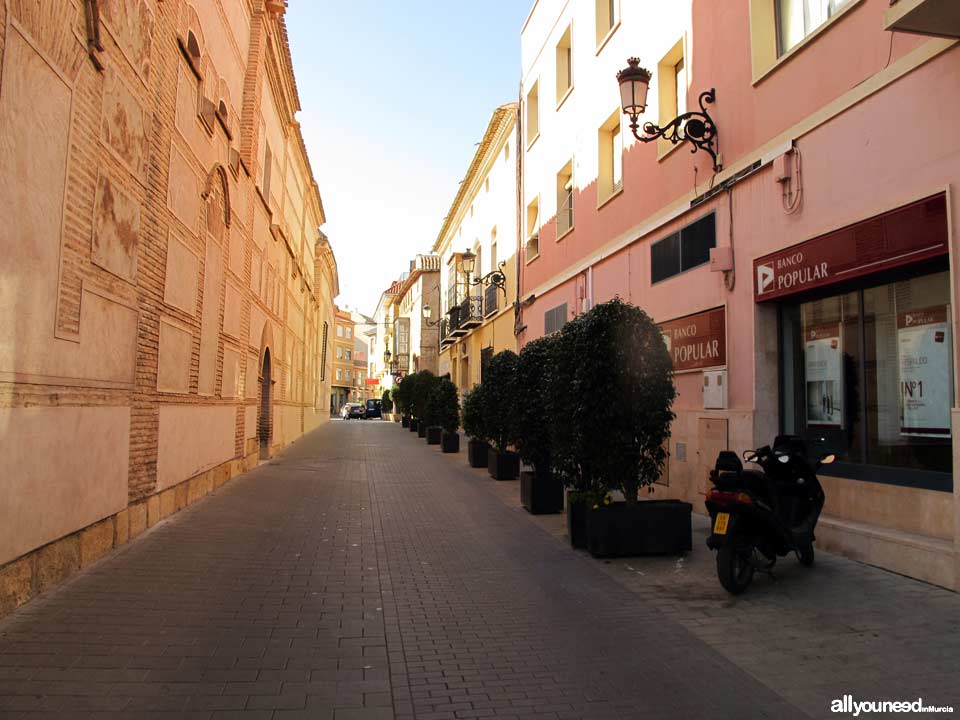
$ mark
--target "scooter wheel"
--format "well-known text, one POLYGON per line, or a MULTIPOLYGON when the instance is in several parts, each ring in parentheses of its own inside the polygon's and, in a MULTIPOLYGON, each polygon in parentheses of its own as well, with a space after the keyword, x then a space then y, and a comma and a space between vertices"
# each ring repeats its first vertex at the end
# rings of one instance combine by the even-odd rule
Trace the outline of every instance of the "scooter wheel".
POLYGON ((737 595, 745 591, 750 584, 754 574, 754 566, 738 550, 734 543, 727 541, 719 549, 717 555, 717 573, 721 584, 730 594, 737 595))
POLYGON ((815 554, 813 545, 809 544, 798 548, 799 560, 802 566, 807 567, 813 566, 815 561, 815 554))

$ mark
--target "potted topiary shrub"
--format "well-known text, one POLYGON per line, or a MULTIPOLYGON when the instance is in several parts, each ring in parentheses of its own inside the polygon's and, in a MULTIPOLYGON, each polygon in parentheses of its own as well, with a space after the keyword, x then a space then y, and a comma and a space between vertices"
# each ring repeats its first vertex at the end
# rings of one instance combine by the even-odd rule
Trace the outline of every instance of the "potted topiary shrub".
POLYGON ((382 394, 381 399, 381 408, 383 419, 389 421, 393 421, 393 414, 394 404, 391 397, 391 392, 389 389, 385 389, 382 394))
POLYGON ((644 311, 617 298, 599 305, 580 317, 569 334, 572 372, 569 378, 576 399, 567 404, 570 415, 564 419, 571 429, 568 434, 575 463, 580 467, 581 492, 588 503, 586 528, 588 549, 596 557, 681 553, 692 549, 691 505, 677 500, 639 501, 640 490, 649 487, 660 477, 666 460, 666 445, 674 415, 671 408, 676 394, 673 382, 671 359, 661 332, 644 311), (616 490, 624 494, 624 502, 611 502, 609 493, 616 490))
POLYGON ((488 464, 489 437, 486 432, 483 421, 483 385, 482 383, 469 390, 464 396, 462 410, 462 423, 464 431, 468 438, 468 461, 470 466, 476 468, 486 468, 488 464))
POLYGON ((553 371, 559 339, 558 335, 549 335, 530 342, 521 350, 516 368, 516 446, 522 461, 534 469, 520 472, 522 506, 532 514, 558 513, 563 511, 563 481, 553 472, 549 432, 545 420, 548 395, 554 392, 563 391, 564 387, 553 371))
POLYGON ((426 436, 428 445, 441 445, 442 429, 440 425, 441 405, 441 401, 439 395, 439 390, 442 380, 434 375, 429 383, 425 402, 424 421, 426 425, 426 436))
POLYGON ((404 396, 406 400, 405 404, 410 418, 408 426, 411 432, 418 432, 419 428, 419 420, 417 416, 417 412, 416 403, 420 373, 416 372, 409 375, 403 379, 404 387, 404 396))
POLYGON ((426 438, 427 430, 430 426, 429 409, 429 399, 437 378, 430 370, 422 370, 415 373, 416 381, 413 391, 413 411, 418 420, 417 427, 417 433, 419 438, 426 438))
POLYGON ((404 377, 394 387, 391 393, 391 400, 395 406, 396 412, 401 418, 402 427, 408 428, 410 420, 408 406, 408 391, 405 385, 408 377, 404 377))
POLYGON ((460 410, 459 405, 458 392, 456 387, 448 378, 442 378, 438 383, 433 394, 434 406, 433 417, 441 429, 441 437, 442 453, 459 453, 459 436, 458 431, 460 410))
POLYGON ((516 441, 516 415, 517 411, 516 386, 517 354, 508 350, 495 354, 484 373, 482 401, 484 425, 493 445, 488 453, 488 469, 490 476, 497 480, 516 480, 519 474, 519 455, 507 448, 516 441))
POLYGON ((559 333, 553 334, 553 352, 550 372, 555 382, 545 397, 545 423, 551 450, 552 471, 567 489, 566 502, 566 515, 568 535, 573 548, 587 548, 587 510, 602 496, 596 487, 589 463, 584 461, 575 444, 577 439, 571 419, 579 402, 574 383, 575 374, 582 359, 591 355, 593 350, 583 338, 581 322, 582 315, 565 324, 559 333))

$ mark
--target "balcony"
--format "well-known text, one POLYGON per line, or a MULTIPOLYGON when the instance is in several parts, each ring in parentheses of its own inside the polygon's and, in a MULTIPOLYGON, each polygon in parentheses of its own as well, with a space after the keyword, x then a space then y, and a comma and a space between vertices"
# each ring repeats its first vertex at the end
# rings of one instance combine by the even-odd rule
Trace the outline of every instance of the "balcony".
POLYGON ((453 343, 453 339, 449 334, 449 320, 446 318, 442 318, 440 324, 440 347, 443 348, 453 343))
POLYGON ((466 297, 461 304, 459 310, 459 327, 465 331, 469 330, 480 325, 483 321, 483 301, 480 295, 476 295, 466 297))
POLYGON ((499 308, 499 288, 496 286, 491 284, 485 288, 484 295, 483 310, 483 314, 486 319, 497 312, 499 308))
POLYGON ((448 327, 451 338, 458 338, 466 335, 469 329, 462 326, 461 315, 463 309, 463 305, 453 305, 448 312, 449 323, 448 327))
POLYGON ((903 32, 951 38, 960 38, 960 4, 953 0, 894 0, 885 16, 885 29, 903 32))

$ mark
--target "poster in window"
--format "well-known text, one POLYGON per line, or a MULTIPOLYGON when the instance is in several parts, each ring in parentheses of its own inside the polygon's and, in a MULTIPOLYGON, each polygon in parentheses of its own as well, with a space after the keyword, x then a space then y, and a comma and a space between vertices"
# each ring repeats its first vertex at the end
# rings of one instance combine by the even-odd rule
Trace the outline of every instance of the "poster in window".
POLYGON ((839 322, 806 328, 804 332, 805 344, 806 412, 808 425, 818 425, 841 426, 843 414, 843 359, 840 326, 839 322))
POLYGON ((897 314, 897 328, 901 400, 901 434, 913 436, 950 437, 952 382, 949 315, 947 305, 897 314))

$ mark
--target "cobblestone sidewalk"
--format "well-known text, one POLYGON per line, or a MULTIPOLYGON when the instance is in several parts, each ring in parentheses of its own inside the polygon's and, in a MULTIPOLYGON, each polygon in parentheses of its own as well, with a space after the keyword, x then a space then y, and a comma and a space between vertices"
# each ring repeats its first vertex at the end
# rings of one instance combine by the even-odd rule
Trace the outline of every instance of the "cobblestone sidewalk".
POLYGON ((0 624, 0 717, 318 718, 332 720, 503 718, 789 718, 829 716, 829 701, 847 680, 846 692, 880 691, 956 704, 946 683, 956 669, 960 603, 956 595, 838 559, 825 557, 811 574, 790 573, 733 603, 715 587, 715 577, 699 568, 707 554, 700 544, 676 573, 677 560, 602 563, 570 550, 558 533, 558 519, 528 517, 509 496, 516 483, 496 483, 466 466, 465 455, 444 456, 395 424, 334 422, 296 443, 280 457, 221 489, 0 624))

